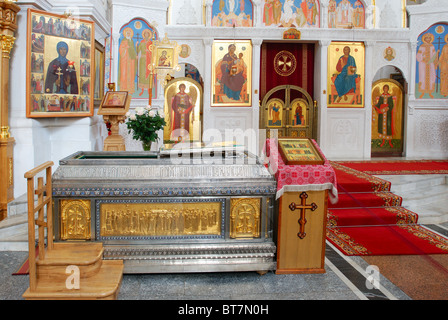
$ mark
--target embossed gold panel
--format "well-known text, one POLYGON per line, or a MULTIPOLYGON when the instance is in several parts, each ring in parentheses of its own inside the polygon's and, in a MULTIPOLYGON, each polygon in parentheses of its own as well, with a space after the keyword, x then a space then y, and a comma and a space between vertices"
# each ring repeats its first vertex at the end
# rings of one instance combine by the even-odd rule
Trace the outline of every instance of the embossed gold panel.
POLYGON ((221 202, 209 202, 201 203, 196 202, 194 203, 102 203, 100 207, 100 235, 104 237, 113 236, 145 236, 190 235, 221 235, 221 202))
POLYGON ((61 224, 61 240, 91 240, 91 209, 90 200, 60 200, 61 224))
POLYGON ((261 226, 260 215, 261 209, 260 211, 261 198, 235 198, 231 200, 230 227, 230 238, 255 238, 260 237, 260 230, 261 226))

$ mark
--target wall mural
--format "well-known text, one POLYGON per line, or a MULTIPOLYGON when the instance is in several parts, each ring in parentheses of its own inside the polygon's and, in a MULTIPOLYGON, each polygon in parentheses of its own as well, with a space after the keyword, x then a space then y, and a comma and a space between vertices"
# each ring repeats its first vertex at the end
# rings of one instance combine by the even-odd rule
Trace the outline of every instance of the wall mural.
POLYGON ((212 7, 212 26, 221 27, 253 27, 253 6, 252 1, 248 0, 214 0, 212 7))
MULTIPOLYGON (((118 60, 118 70, 117 83, 119 91, 126 91, 134 98, 150 99, 148 91, 152 80, 155 84, 154 76, 151 76, 148 67, 151 67, 152 53, 149 48, 154 41, 158 39, 158 35, 156 30, 148 24, 145 20, 136 18, 124 25, 120 30, 118 60)), ((152 96, 156 96, 156 86, 152 86, 152 96)))
POLYGON ((318 0, 264 0, 263 17, 263 23, 267 26, 292 27, 320 27, 320 4, 318 0))
POLYGON ((444 23, 439 23, 432 26, 421 34, 418 38, 416 62, 416 84, 415 93, 417 99, 446 99, 448 95, 448 24, 444 23))
POLYGON ((328 8, 328 28, 365 28, 365 9, 363 3, 359 0, 330 0, 328 8))

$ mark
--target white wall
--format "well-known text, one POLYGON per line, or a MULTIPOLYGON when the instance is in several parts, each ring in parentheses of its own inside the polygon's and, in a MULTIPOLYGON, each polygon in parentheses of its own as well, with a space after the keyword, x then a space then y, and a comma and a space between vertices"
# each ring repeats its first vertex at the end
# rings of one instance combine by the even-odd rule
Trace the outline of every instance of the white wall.
MULTIPOLYGON (((56 170, 59 160, 77 151, 102 150, 103 141, 107 133, 101 117, 96 115, 90 118, 71 118, 26 119, 26 8, 33 8, 61 14, 69 9, 96 23, 96 39, 102 43, 107 35, 111 34, 114 41, 111 49, 113 58, 117 57, 119 29, 135 17, 143 18, 156 28, 161 38, 165 35, 179 44, 188 44, 192 50, 191 55, 184 59, 180 58, 179 63, 191 63, 199 69, 205 83, 203 108, 204 130, 210 129, 223 134, 226 129, 255 130, 259 128, 259 79, 260 47, 264 40, 281 40, 284 29, 276 27, 264 27, 262 23, 263 1, 253 0, 255 13, 254 28, 224 28, 210 27, 212 0, 80 0, 76 1, 56 0, 32 0, 18 4, 23 8, 18 16, 19 29, 16 33, 16 42, 11 55, 10 130, 16 141, 14 148, 14 168, 15 198, 26 192, 24 173, 43 162, 49 160, 54 161, 56 170), (251 39, 253 44, 252 106, 241 108, 211 108, 211 47, 214 39, 251 39), (181 16, 186 12, 191 12, 188 16, 181 16), (167 15, 170 3, 172 7, 167 15)), ((318 103, 318 142, 329 159, 370 159, 371 121, 372 110, 370 90, 376 74, 385 66, 399 67, 409 84, 408 104, 405 117, 407 126, 405 151, 407 157, 448 158, 448 100, 415 100, 414 93, 416 39, 419 34, 436 22, 447 21, 448 11, 445 0, 428 0, 425 4, 408 6, 411 19, 409 30, 400 26, 402 20, 401 9, 395 2, 392 8, 393 23, 382 22, 381 13, 388 1, 376 0, 377 8, 373 7, 371 0, 364 1, 367 10, 367 30, 327 29, 327 11, 328 0, 321 0, 321 28, 301 28, 302 41, 315 43, 315 87, 314 98, 318 103), (366 46, 365 109, 343 108, 339 109, 327 108, 327 50, 330 42, 339 41, 363 41, 366 46), (382 53, 389 45, 396 50, 396 58, 392 61, 385 60, 382 53)), ((120 125, 120 133, 126 138, 127 150, 141 150, 141 145, 128 135, 125 125, 120 125)), ((163 89, 159 83, 158 96, 153 98, 153 106, 163 109, 163 89)), ((118 60, 112 59, 112 81, 116 82, 118 60)), ((146 101, 134 100, 130 108, 146 105, 146 101)), ((258 146, 256 142, 251 151, 257 152, 258 146)))
POLYGON ((22 8, 18 15, 18 29, 15 35, 16 39, 14 47, 11 53, 10 68, 10 107, 9 118, 11 136, 15 139, 14 152, 14 197, 17 198, 26 192, 26 181, 24 173, 46 161, 53 161, 55 165, 53 169, 57 168, 60 159, 81 150, 89 151, 102 148, 102 142, 106 134, 103 128, 102 118, 96 115, 98 109, 94 109, 94 117, 78 118, 52 118, 36 119, 26 118, 26 83, 27 79, 26 70, 27 20, 27 12, 28 8, 60 14, 71 11, 74 16, 95 22, 95 39, 103 44, 111 25, 107 21, 107 5, 106 0, 88 0, 76 1, 76 6, 73 1, 52 0, 54 1, 35 0, 17 3, 22 8))

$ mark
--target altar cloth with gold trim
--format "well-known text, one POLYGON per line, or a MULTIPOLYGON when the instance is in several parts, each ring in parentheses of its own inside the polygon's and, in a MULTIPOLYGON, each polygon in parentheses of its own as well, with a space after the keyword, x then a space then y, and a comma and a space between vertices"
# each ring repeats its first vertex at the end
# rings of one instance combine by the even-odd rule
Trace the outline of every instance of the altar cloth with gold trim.
POLYGON ((324 157, 324 165, 286 165, 279 151, 276 138, 270 138, 266 140, 264 148, 264 153, 266 157, 267 165, 270 172, 275 176, 277 183, 276 199, 278 199, 286 192, 318 191, 325 190, 329 190, 329 198, 332 203, 337 202, 338 197, 337 182, 336 175, 333 168, 328 160, 326 159, 317 143, 313 140, 311 140, 315 147, 324 157))

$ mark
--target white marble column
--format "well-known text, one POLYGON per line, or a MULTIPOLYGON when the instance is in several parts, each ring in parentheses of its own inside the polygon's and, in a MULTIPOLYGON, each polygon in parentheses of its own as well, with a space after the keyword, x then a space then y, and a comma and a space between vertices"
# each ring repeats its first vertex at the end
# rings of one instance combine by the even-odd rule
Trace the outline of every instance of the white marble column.
POLYGON ((213 125, 213 122, 211 118, 211 87, 213 82, 212 79, 212 63, 211 59, 212 55, 212 50, 213 38, 203 38, 204 48, 204 75, 203 73, 204 86, 203 97, 204 95, 203 104, 203 119, 202 117, 203 125, 203 130, 211 129, 213 125))
POLYGON ((373 73, 373 64, 368 62, 374 61, 374 52, 376 41, 365 41, 365 68, 364 105, 365 114, 364 139, 363 158, 368 159, 371 157, 371 147, 372 125, 371 127, 372 119, 372 87, 374 74, 373 73))
POLYGON ((262 21, 263 13, 264 1, 260 0, 253 0, 253 6, 254 4, 253 11, 254 12, 253 23, 254 27, 262 27, 262 21))
POLYGON ((415 94, 416 94, 416 65, 417 45, 418 45, 417 41, 413 41, 409 43, 409 63, 410 77, 408 83, 407 104, 407 108, 404 115, 405 119, 405 123, 404 150, 404 155, 408 156, 412 155, 416 153, 416 138, 415 140, 416 117, 414 117, 414 114, 417 101, 415 94), (414 127, 414 130, 409 129, 414 127))
POLYGON ((408 83, 409 90, 408 91, 409 104, 408 105, 408 113, 409 115, 413 115, 414 111, 414 103, 416 99, 415 95, 416 91, 416 65, 417 47, 418 43, 415 41, 409 43, 409 51, 410 49, 409 56, 410 56, 409 63, 410 77, 408 83))
MULTIPOLYGON (((252 39, 253 49, 252 77, 252 127, 255 132, 258 133, 259 126, 260 112, 259 103, 260 95, 259 91, 260 77, 260 69, 254 66, 260 66, 261 60, 261 47, 263 40, 262 38, 255 38, 257 39, 252 39)), ((256 133, 257 140, 252 150, 250 150, 253 154, 258 154, 259 150, 259 137, 256 133)))
POLYGON ((322 2, 321 0, 320 15, 320 28, 328 28, 328 0, 323 0, 322 2))
POLYGON ((206 0, 206 8, 205 12, 206 16, 205 19, 206 23, 206 27, 210 27, 211 26, 211 22, 212 8, 213 0, 206 0))
POLYGON ((327 88, 328 59, 328 48, 331 43, 331 40, 319 40, 319 46, 316 51, 318 55, 316 55, 317 60, 315 67, 315 75, 318 80, 315 79, 316 89, 315 97, 318 106, 317 111, 318 122, 317 123, 318 127, 317 130, 317 140, 319 143, 321 148, 325 153, 325 149, 328 145, 329 138, 328 123, 327 95, 330 88, 327 88))

